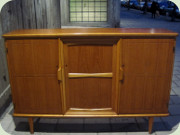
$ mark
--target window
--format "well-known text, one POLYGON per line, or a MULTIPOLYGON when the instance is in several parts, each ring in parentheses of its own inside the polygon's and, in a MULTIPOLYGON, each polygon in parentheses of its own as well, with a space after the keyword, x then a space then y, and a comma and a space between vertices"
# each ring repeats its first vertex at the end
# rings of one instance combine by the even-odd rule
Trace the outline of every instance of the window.
POLYGON ((69 0, 69 21, 72 22, 107 22, 107 0, 69 0))
POLYGON ((119 0, 62 0, 60 1, 61 11, 61 24, 62 28, 79 27, 115 27, 117 24, 119 28, 120 20, 120 5, 119 0))

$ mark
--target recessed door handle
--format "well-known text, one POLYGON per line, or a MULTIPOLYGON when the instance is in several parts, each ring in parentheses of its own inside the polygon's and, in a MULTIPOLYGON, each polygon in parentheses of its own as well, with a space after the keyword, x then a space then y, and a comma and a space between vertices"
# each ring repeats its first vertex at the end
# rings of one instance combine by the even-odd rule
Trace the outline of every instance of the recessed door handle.
POLYGON ((57 79, 60 81, 62 81, 62 68, 60 66, 57 72, 57 79))
POLYGON ((122 67, 120 67, 120 71, 119 80, 122 81, 123 81, 124 77, 124 71, 122 67))

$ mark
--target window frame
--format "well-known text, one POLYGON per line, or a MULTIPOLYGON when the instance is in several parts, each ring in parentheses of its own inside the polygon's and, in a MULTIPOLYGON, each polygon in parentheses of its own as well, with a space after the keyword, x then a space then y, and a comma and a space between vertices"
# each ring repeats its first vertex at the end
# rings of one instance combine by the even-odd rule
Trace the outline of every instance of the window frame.
POLYGON ((113 23, 112 19, 113 21, 113 16, 111 15, 113 11, 113 1, 111 0, 107 0, 107 21, 105 22, 70 22, 70 5, 69 0, 61 0, 61 26, 64 27, 75 27, 79 26, 80 27, 111 27, 113 26, 112 21, 113 23))
POLYGON ((102 0, 104 1, 99 0, 87 1, 80 0, 82 1, 71 0, 67 0, 69 1, 69 22, 107 22, 108 14, 107 10, 108 4, 108 0, 102 0), (98 19, 101 19, 97 21, 95 18, 96 14, 99 14, 100 15, 98 19), (83 6, 84 2, 87 3, 88 3, 87 8, 87 9, 83 6), (91 6, 88 5, 91 3, 93 4, 93 10, 90 10, 91 6), (81 4, 80 8, 76 3, 81 3, 81 4), (96 3, 99 3, 100 5, 98 7, 94 5, 96 5, 96 3), (77 11, 77 6, 78 7, 81 9, 79 11, 77 11), (106 10, 102 10, 100 9, 104 7, 105 7, 106 10), (105 5, 103 6, 101 6, 101 3, 105 3, 105 5), (86 18, 84 15, 83 15, 84 13, 88 15, 86 18), (72 10, 71 12, 71 8, 75 8, 76 10, 72 10), (98 11, 96 11, 96 8, 99 8, 100 10, 98 11), (82 16, 81 17, 77 17, 78 14, 82 16), (89 14, 90 14, 94 15, 90 17, 89 14), (71 1, 73 5, 71 7, 71 1), (73 13, 76 16, 72 16, 73 13), (103 17, 103 14, 107 16, 103 17), (83 11, 86 9, 88 11, 83 11), (77 20, 80 19, 79 21, 77 20), (84 20, 87 19, 86 21, 84 20), (105 20, 100 20, 103 19, 105 20))

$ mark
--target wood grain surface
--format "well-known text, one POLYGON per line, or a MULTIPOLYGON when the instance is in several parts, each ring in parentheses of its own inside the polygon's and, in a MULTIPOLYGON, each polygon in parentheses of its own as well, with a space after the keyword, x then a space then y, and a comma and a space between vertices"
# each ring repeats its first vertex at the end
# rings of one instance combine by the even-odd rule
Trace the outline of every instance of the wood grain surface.
POLYGON ((15 105, 15 113, 50 113, 57 114, 62 113, 61 98, 61 92, 59 84, 57 79, 58 59, 58 41, 55 39, 49 39, 45 40, 39 39, 33 40, 13 40, 7 41, 8 55, 9 68, 11 75, 10 75, 12 91, 13 91, 13 101, 15 105))
POLYGON ((123 58, 124 80, 121 84, 120 91, 120 104, 119 113, 151 113, 149 112, 157 113, 168 113, 168 105, 170 93, 171 86, 171 81, 173 54, 173 49, 172 40, 162 39, 143 39, 139 40, 135 39, 125 39, 122 41, 123 49, 123 58))
POLYGON ((149 117, 149 132, 152 132, 153 121, 153 117, 164 116, 168 116, 168 106, 170 95, 174 57, 175 39, 178 34, 174 32, 162 29, 127 29, 119 28, 115 29, 111 28, 94 28, 90 29, 64 29, 18 30, 4 35, 6 43, 8 63, 14 108, 14 116, 23 117, 29 117, 29 123, 33 133, 33 125, 32 118, 37 117, 149 117))
POLYGON ((142 29, 132 28, 85 28, 87 29, 81 28, 70 28, 68 29, 35 29, 19 30, 13 31, 9 33, 3 35, 3 37, 7 38, 18 37, 45 37, 65 37, 74 36, 72 37, 82 36, 80 37, 87 36, 109 36, 107 37, 117 36, 140 37, 138 36, 149 37, 155 37, 159 36, 164 37, 174 37, 178 35, 177 33, 164 29, 143 28, 142 29))
POLYGON ((91 44, 93 45, 86 45, 90 43, 90 40, 87 40, 84 45, 80 44, 73 45, 73 46, 68 44, 66 45, 64 51, 65 55, 66 85, 66 96, 67 108, 69 108, 69 111, 74 111, 70 108, 81 109, 87 109, 85 108, 93 109, 97 108, 101 109, 106 108, 113 108, 112 103, 113 105, 112 100, 113 96, 112 93, 115 89, 112 90, 112 83, 113 71, 112 67, 113 55, 113 45, 103 45, 103 43, 97 45, 91 44), (111 73, 111 76, 107 75, 111 73), (104 78, 107 76, 109 78, 104 78))

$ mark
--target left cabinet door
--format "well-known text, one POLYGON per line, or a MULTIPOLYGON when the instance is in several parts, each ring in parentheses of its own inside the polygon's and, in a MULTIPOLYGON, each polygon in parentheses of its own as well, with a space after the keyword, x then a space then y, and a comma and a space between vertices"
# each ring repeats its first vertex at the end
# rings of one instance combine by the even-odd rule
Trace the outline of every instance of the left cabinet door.
POLYGON ((59 63, 58 40, 56 39, 26 39, 22 40, 6 40, 6 47, 8 48, 8 52, 7 56, 8 60, 8 65, 10 74, 10 78, 12 90, 13 101, 15 105, 15 113, 38 114, 61 114, 62 112, 61 90, 57 78, 57 72, 59 63))

